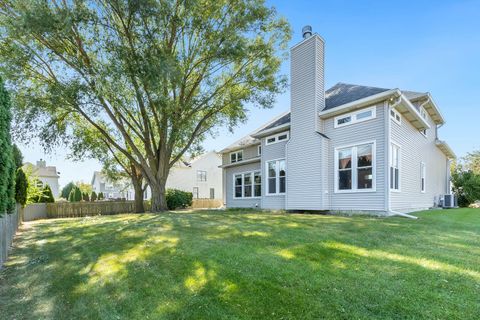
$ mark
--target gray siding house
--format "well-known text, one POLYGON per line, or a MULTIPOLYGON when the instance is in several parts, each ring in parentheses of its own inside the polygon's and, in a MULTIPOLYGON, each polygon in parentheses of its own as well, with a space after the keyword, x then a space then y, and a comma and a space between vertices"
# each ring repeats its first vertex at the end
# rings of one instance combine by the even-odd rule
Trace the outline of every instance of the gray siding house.
POLYGON ((335 211, 340 212, 367 212, 383 215, 409 212, 439 206, 443 196, 450 193, 449 174, 450 162, 455 156, 450 147, 438 138, 437 129, 445 123, 443 116, 429 93, 416 92, 339 83, 328 90, 324 89, 324 40, 307 27, 304 31, 303 40, 291 49, 291 111, 274 118, 259 129, 222 150, 224 200, 227 207, 259 208, 268 209, 335 211))

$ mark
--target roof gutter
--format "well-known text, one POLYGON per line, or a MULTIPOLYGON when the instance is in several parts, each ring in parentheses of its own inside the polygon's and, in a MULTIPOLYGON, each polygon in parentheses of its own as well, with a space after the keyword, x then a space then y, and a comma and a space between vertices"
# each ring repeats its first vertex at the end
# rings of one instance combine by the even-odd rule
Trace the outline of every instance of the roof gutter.
POLYGON ((252 134, 251 136, 255 138, 259 138, 272 134, 283 131, 290 128, 290 123, 286 123, 279 126, 275 127, 252 134))

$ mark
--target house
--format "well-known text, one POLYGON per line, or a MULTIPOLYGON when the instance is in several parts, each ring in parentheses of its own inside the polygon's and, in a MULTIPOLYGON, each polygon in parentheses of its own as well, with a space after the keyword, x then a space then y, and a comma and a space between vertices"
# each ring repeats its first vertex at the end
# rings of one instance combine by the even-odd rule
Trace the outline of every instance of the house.
POLYGON ((222 171, 219 167, 222 163, 221 155, 214 151, 212 151, 189 160, 181 161, 177 162, 171 169, 167 180, 166 187, 169 188, 179 189, 185 191, 192 192, 194 199, 198 198, 223 199, 222 178, 222 171))
POLYGON ((33 163, 26 162, 23 166, 24 171, 28 171, 40 181, 44 185, 49 185, 52 191, 53 196, 56 198, 60 197, 59 179, 60 177, 55 166, 47 166, 45 160, 41 159, 35 163, 36 165, 31 164, 33 163))
MULTIPOLYGON (((166 188, 172 188, 192 192, 194 198, 223 199, 222 186, 222 169, 218 168, 221 164, 221 157, 217 152, 213 151, 201 155, 195 158, 177 162, 171 169, 166 184, 166 188)), ((92 182, 93 189, 97 194, 102 191, 106 199, 112 199, 123 198, 127 200, 134 200, 135 194, 133 187, 129 179, 124 179, 114 182, 97 170, 93 175, 92 182)), ((145 200, 151 198, 151 189, 147 188, 144 195, 145 200)))
POLYGON ((438 138, 438 128, 446 123, 438 107, 429 93, 338 83, 328 90, 324 90, 324 40, 307 26, 303 31, 303 40, 291 48, 291 111, 273 119, 254 132, 222 150, 222 161, 225 201, 227 207, 256 207, 266 209, 307 210, 322 210, 340 212, 366 212, 384 215, 401 212, 407 212, 439 206, 443 195, 450 193, 449 178, 450 160, 456 156, 449 146, 438 138))
POLYGON ((104 199, 119 199, 134 200, 134 194, 131 186, 131 182, 127 179, 121 179, 117 181, 114 181, 110 179, 103 173, 99 171, 95 171, 93 175, 91 183, 92 185, 92 189, 96 194, 103 193, 104 199))

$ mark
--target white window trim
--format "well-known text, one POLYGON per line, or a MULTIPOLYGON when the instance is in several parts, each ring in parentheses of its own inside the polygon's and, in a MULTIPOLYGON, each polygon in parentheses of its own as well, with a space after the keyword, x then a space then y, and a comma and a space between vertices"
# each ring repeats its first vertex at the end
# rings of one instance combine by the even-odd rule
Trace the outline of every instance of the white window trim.
POLYGON ((367 141, 361 142, 335 147, 334 152, 334 193, 367 193, 376 192, 376 169, 377 165, 376 160, 376 140, 367 141), (358 189, 357 182, 358 177, 357 168, 357 153, 355 148, 355 152, 352 152, 352 189, 348 190, 340 190, 338 180, 339 176, 338 157, 338 150, 347 148, 351 148, 363 145, 372 144, 372 189, 358 189), (353 166, 353 161, 355 158, 355 166, 353 166))
POLYGON ((207 171, 205 170, 197 170, 197 182, 207 182, 207 171), (199 179, 199 173, 205 173, 205 180, 203 180, 199 179))
MULTIPOLYGON (((286 191, 284 192, 279 192, 280 188, 279 189, 280 184, 279 167, 278 162, 283 160, 284 162, 285 160, 285 170, 287 170, 286 165, 286 159, 284 158, 280 158, 276 159, 272 159, 267 161, 265 161, 265 181, 264 183, 262 178, 262 182, 265 186, 265 196, 281 196, 286 195, 286 191), (271 162, 277 162, 276 169, 276 173, 275 177, 276 181, 276 193, 270 193, 268 189, 268 183, 269 185, 268 178, 269 180, 268 171, 268 163, 271 162)), ((287 183, 286 174, 285 176, 285 191, 287 187, 287 183)))
MULTIPOLYGON (((424 119, 427 123, 428 121, 428 113, 424 107, 421 107, 419 111, 420 114, 423 120, 424 119)), ((427 128, 418 131, 426 138, 427 138, 427 128)))
POLYGON ((255 175, 255 172, 258 172, 260 174, 261 180, 262 181, 261 186, 265 183, 263 183, 263 179, 260 168, 259 170, 250 171, 234 173, 232 174, 233 180, 233 192, 232 194, 234 199, 242 200, 243 199, 258 199, 262 197, 260 196, 254 196, 255 190, 255 183, 254 179, 255 175), (245 197, 244 194, 244 186, 245 188, 244 181, 244 176, 249 174, 251 175, 252 183, 252 196, 250 197, 245 197), (242 175, 242 197, 236 197, 235 188, 235 181, 236 183, 235 176, 237 175, 242 175))
POLYGON ((262 146, 263 145, 258 145, 257 148, 257 155, 260 156, 261 156, 262 146))
POLYGON ((242 160, 239 161, 243 161, 244 160, 243 157, 243 148, 242 150, 238 150, 230 153, 229 155, 230 159, 230 163, 235 163, 239 162, 238 158, 238 154, 242 153, 242 160), (235 159, 237 160, 233 161, 232 160, 232 154, 235 154, 235 159))
POLYGON ((353 112, 341 115, 334 118, 334 128, 338 128, 358 123, 370 120, 376 118, 376 106, 371 106, 373 107, 366 108, 353 112), (365 118, 359 119, 359 120, 356 118, 358 114, 362 113, 372 111, 372 116, 365 118), (340 124, 338 124, 338 120, 347 117, 351 117, 351 121, 346 123, 340 124))
POLYGON ((289 140, 289 131, 285 131, 280 133, 268 136, 265 139, 265 145, 271 145, 276 143, 285 142, 289 140), (287 136, 288 137, 284 140, 278 140, 278 137, 286 134, 287 136), (269 138, 270 139, 273 138, 276 140, 272 142, 268 142, 269 138))
POLYGON ((402 148, 400 144, 396 142, 392 141, 390 141, 390 143, 397 146, 399 150, 398 151, 398 163, 399 177, 398 184, 399 188, 398 189, 390 188, 390 166, 391 162, 392 154, 390 146, 389 147, 389 160, 388 171, 389 183, 388 187, 391 192, 401 192, 401 188, 402 184, 401 185, 402 178, 401 180, 402 168, 402 162, 401 160, 402 148))
POLYGON ((393 117, 390 113, 390 118, 396 123, 401 126, 401 122, 402 118, 401 114, 395 109, 391 109, 392 113, 393 111, 395 115, 398 115, 399 119, 397 119, 394 115, 393 117))
POLYGON ((427 172, 426 163, 422 161, 420 164, 420 185, 422 189, 422 177, 424 180, 423 187, 423 191, 421 188, 421 193, 426 193, 426 188, 427 172))

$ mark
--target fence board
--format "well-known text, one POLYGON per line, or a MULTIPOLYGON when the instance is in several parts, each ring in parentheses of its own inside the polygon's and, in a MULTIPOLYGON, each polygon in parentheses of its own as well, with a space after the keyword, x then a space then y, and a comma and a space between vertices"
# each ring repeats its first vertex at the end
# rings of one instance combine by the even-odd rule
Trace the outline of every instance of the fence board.
POLYGON ((7 259, 10 248, 19 225, 21 221, 21 217, 19 215, 19 206, 17 206, 15 212, 11 214, 4 213, 0 218, 0 270, 7 259))
MULTIPOLYGON (((97 202, 81 202, 73 203, 69 202, 57 203, 50 203, 46 205, 47 218, 59 218, 82 217, 96 215, 109 215, 123 213, 133 213, 135 210, 135 201, 99 201, 97 202)), ((146 201, 144 204, 146 211, 148 208, 148 204, 146 201)))
POLYGON ((218 208, 222 207, 223 203, 223 201, 219 199, 193 199, 191 208, 194 209, 209 209, 218 208))

